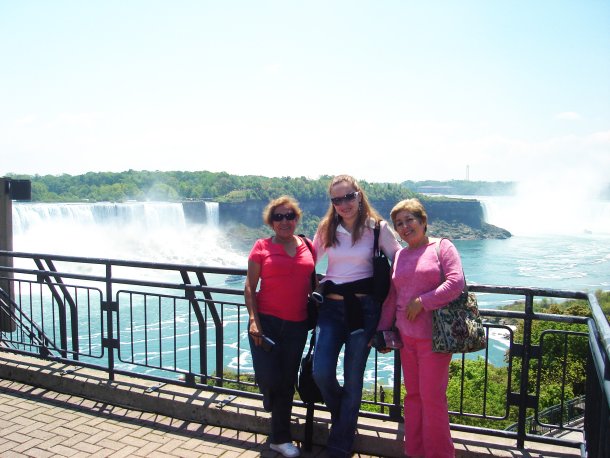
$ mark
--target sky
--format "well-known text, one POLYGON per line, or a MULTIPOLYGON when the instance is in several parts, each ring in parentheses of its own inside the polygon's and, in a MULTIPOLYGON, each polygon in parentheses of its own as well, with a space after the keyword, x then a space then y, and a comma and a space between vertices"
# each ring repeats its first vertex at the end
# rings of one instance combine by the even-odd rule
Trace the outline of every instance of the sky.
POLYGON ((0 174, 79 174, 98 171, 153 170, 213 171, 242 175, 316 177, 344 173, 372 182, 455 180, 580 183, 593 187, 610 182, 610 2, 598 0, 444 0, 325 0, 321 1, 253 0, 122 0, 92 1, 0 0, 0 174))

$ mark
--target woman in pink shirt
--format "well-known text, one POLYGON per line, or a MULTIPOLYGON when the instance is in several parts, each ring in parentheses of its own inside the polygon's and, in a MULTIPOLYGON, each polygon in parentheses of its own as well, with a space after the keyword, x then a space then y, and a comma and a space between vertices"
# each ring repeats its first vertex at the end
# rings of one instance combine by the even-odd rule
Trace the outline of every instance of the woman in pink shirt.
POLYGON ((274 230, 274 236, 255 241, 248 259, 248 269, 245 287, 245 301, 249 314, 249 338, 256 380, 263 397, 264 408, 271 413, 270 448, 286 457, 299 457, 300 451, 292 442, 290 430, 290 418, 297 374, 307 335, 307 298, 311 288, 311 277, 314 267, 315 258, 304 240, 294 233, 302 211, 292 197, 284 196, 269 202, 263 213, 264 221, 274 230), (256 290, 260 280, 260 289, 256 290))
POLYGON ((394 325, 399 329, 404 346, 400 351, 406 394, 404 402, 405 432, 405 454, 410 457, 441 458, 454 457, 454 448, 451 436, 446 393, 451 354, 432 352, 432 311, 445 305, 459 296, 464 286, 464 280, 460 257, 454 245, 445 238, 440 244, 440 252, 446 279, 442 282, 439 257, 436 251, 437 240, 427 237, 427 214, 422 204, 416 199, 408 199, 400 202, 391 210, 391 217, 395 229, 408 246, 395 254, 390 292, 383 305, 381 316, 377 330, 391 329, 394 325))

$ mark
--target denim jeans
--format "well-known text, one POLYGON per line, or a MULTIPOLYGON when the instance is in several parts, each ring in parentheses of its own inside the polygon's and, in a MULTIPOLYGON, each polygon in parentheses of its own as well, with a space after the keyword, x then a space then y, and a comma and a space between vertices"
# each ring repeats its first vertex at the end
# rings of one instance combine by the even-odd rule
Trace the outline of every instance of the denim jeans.
POLYGON ((370 349, 368 344, 374 333, 379 319, 380 304, 371 296, 361 297, 364 319, 364 328, 350 333, 346 320, 345 308, 343 300, 332 300, 325 298, 319 310, 313 368, 313 375, 322 393, 326 406, 330 409, 332 423, 327 445, 327 450, 331 457, 350 457, 352 452, 362 395, 364 373, 370 349), (340 352, 345 345, 343 360, 343 386, 337 380, 337 369, 340 352))
POLYGON ((262 346, 256 346, 251 336, 249 338, 256 380, 263 397, 264 408, 271 413, 271 425, 270 442, 276 444, 291 442, 290 422, 296 379, 307 336, 307 321, 297 322, 283 320, 274 316, 259 314, 263 333, 275 342, 275 346, 268 352, 264 350, 262 346))

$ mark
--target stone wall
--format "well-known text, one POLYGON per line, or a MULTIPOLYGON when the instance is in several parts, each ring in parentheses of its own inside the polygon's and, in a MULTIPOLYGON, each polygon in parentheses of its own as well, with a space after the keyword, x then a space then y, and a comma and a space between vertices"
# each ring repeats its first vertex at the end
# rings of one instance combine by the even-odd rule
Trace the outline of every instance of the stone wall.
MULTIPOLYGON (((484 222, 484 214, 480 202, 475 200, 452 200, 450 201, 425 201, 424 204, 428 213, 430 224, 437 220, 442 220, 450 223, 463 224, 477 229, 481 228, 484 222)), ((238 203, 219 203, 219 219, 221 224, 232 222, 243 224, 250 227, 259 227, 262 223, 262 212, 268 202, 256 201, 238 203)), ((326 213, 329 204, 327 200, 314 200, 310 201, 300 201, 300 206, 305 212, 321 217, 326 213)), ((383 217, 388 220, 391 209, 397 202, 391 201, 379 201, 371 203, 383 217)), ((197 203, 188 203, 192 206, 197 203)))

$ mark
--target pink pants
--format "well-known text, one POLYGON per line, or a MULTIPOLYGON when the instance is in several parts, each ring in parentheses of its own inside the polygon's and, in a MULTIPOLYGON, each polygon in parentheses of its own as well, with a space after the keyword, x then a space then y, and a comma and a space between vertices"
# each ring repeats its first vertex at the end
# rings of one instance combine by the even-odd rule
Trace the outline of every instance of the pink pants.
POLYGON ((404 345, 400 352, 406 393, 404 404, 405 430, 405 454, 410 457, 441 458, 455 457, 453 442, 450 433, 447 396, 446 395, 449 367, 452 355, 432 352, 432 339, 416 339, 402 335, 404 345))

